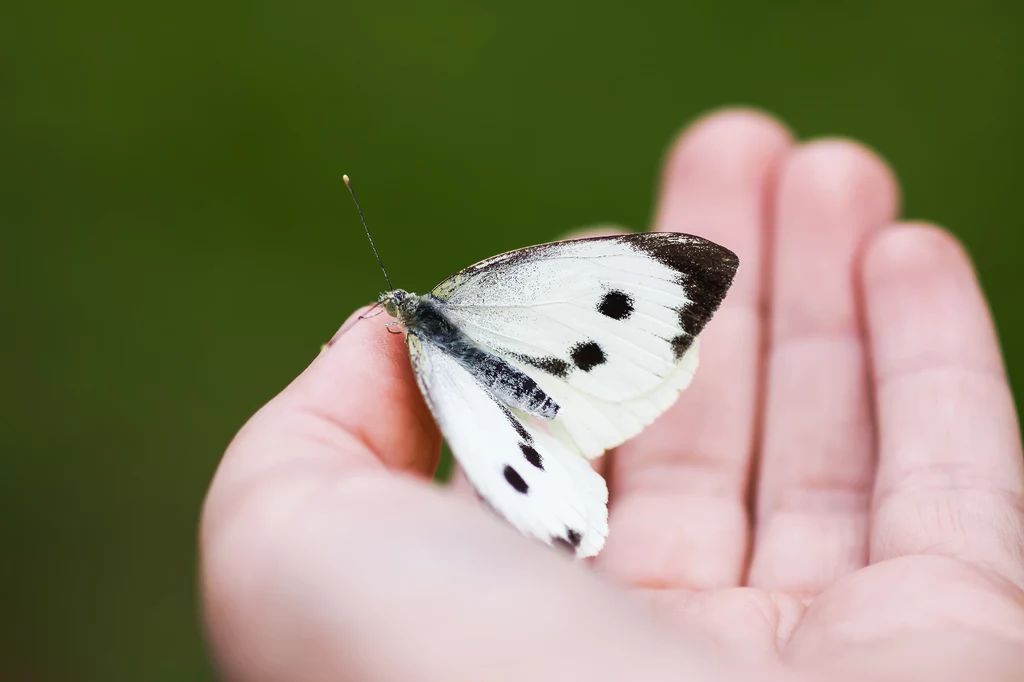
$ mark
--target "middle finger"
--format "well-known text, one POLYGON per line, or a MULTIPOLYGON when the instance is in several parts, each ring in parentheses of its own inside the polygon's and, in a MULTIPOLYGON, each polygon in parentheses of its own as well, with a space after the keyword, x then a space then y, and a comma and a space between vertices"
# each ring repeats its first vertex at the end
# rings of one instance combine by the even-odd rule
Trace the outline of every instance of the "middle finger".
POLYGON ((709 238, 737 252, 741 264, 735 282, 714 319, 701 334, 701 366, 691 387, 681 395, 679 402, 636 439, 619 447, 611 458, 609 540, 598 564, 627 583, 658 588, 705 588, 739 585, 747 557, 749 524, 746 506, 749 468, 754 446, 754 431, 761 358, 763 244, 767 241, 766 206, 774 185, 774 171, 791 144, 789 133, 777 122, 760 114, 740 110, 716 113, 691 127, 667 163, 657 223, 657 230, 687 232, 709 238))
POLYGON ((856 257, 866 235, 891 222, 897 210, 897 186, 885 164, 868 150, 846 141, 819 141, 793 151, 781 171, 776 217, 764 430, 755 515, 755 543, 749 579, 751 586, 813 594, 843 575, 864 565, 867 555, 867 515, 873 468, 874 429, 871 417, 864 336, 854 287, 856 257))

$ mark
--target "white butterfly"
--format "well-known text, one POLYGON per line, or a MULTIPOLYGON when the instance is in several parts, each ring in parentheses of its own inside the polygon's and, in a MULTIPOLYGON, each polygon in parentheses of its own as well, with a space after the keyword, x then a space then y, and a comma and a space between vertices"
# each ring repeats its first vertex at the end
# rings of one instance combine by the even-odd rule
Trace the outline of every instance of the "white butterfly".
POLYGON ((513 251, 484 260, 448 278, 424 296, 393 289, 381 295, 379 304, 403 326, 417 381, 456 459, 481 497, 524 534, 572 549, 579 558, 598 554, 608 534, 607 485, 587 461, 633 437, 667 409, 690 382, 697 366, 697 337, 723 299, 739 264, 734 252, 702 238, 676 233, 645 233, 554 242, 513 251))

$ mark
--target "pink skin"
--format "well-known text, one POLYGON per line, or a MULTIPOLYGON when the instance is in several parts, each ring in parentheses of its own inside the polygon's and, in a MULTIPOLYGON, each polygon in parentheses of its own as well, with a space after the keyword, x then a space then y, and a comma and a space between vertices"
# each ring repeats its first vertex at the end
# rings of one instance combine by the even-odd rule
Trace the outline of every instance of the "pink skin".
POLYGON ((591 567, 520 536, 466 496, 430 485, 441 438, 416 388, 402 339, 374 320, 362 321, 321 354, 305 372, 250 420, 228 449, 210 490, 202 525, 204 599, 212 650, 227 680, 559 680, 1024 680, 1024 469, 1015 411, 989 313, 966 254, 950 235, 932 226, 896 223, 898 187, 884 161, 854 142, 836 140, 796 144, 782 125, 758 113, 725 110, 698 122, 679 140, 667 163, 656 229, 698 233, 737 250, 742 264, 736 284, 702 338, 702 364, 694 384, 664 418, 603 461, 611 486, 611 530, 607 547, 591 567))

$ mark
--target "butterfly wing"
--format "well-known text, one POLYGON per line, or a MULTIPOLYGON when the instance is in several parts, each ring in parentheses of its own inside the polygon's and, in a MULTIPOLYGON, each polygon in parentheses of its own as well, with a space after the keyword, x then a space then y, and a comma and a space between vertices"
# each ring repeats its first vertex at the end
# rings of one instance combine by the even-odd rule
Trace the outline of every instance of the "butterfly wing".
POLYGON ((583 459, 540 426, 526 423, 503 404, 455 359, 436 344, 410 333, 407 339, 412 362, 419 385, 451 449, 471 483, 485 500, 520 531, 549 544, 567 543, 579 558, 599 553, 607 534, 607 487, 601 476, 583 459))
MULTIPOLYGON (((575 452, 590 458, 631 438, 665 411, 689 383, 697 366, 697 337, 725 296, 739 264, 732 251, 699 237, 674 233, 646 233, 555 242, 504 253, 476 264, 440 283, 431 293, 444 304, 446 313, 473 342, 522 369, 562 408, 550 427, 551 433, 575 452)), ((526 420, 537 427, 538 418, 526 420)))

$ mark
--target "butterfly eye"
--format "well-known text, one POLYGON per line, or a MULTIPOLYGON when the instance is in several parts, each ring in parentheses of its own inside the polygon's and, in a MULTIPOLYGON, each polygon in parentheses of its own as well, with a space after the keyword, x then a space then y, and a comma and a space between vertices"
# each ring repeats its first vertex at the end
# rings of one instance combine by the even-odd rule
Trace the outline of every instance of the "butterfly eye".
POLYGON ((398 317, 400 307, 409 294, 403 290, 399 289, 386 292, 380 296, 380 303, 387 313, 393 317, 398 317))

